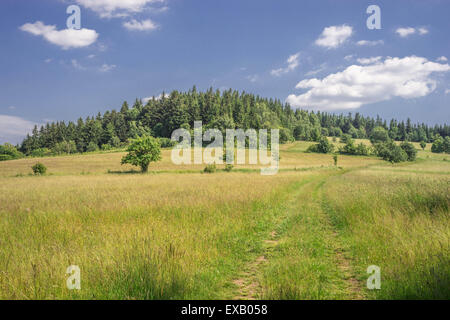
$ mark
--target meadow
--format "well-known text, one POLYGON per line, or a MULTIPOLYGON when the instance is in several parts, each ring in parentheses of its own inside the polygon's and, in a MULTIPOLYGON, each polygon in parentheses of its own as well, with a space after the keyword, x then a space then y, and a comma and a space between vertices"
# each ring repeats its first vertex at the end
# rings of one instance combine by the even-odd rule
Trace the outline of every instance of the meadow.
POLYGON ((224 172, 221 165, 215 174, 201 173, 204 165, 176 166, 170 161, 170 150, 164 150, 162 161, 151 165, 148 174, 140 174, 135 167, 119 165, 123 152, 98 153, 0 162, 0 299, 348 299, 450 299, 450 221, 449 217, 450 187, 450 160, 444 155, 434 155, 426 148, 413 163, 393 165, 373 157, 340 156, 336 168, 331 155, 304 153, 311 143, 297 142, 280 146, 280 171, 276 176, 259 175, 259 166, 235 166, 232 172, 224 172), (78 265, 81 270, 81 290, 68 290, 66 286, 68 265, 78 265), (367 269, 371 264, 381 267, 381 290, 367 290, 367 269), (30 167, 38 161, 48 166, 47 176, 30 176, 30 167))

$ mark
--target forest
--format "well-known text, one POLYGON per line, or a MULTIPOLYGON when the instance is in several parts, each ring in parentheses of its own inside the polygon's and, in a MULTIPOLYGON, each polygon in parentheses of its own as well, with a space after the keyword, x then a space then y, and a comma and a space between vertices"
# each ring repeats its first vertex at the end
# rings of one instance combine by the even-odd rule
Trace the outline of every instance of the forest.
POLYGON ((237 128, 248 129, 265 129, 276 128, 280 129, 280 143, 297 140, 308 141, 319 141, 322 136, 340 137, 345 134, 358 139, 369 138, 376 127, 384 127, 387 131, 390 139, 398 141, 424 142, 429 143, 436 139, 450 136, 450 128, 447 124, 431 126, 421 123, 412 123, 409 118, 406 122, 393 119, 388 122, 377 115, 376 119, 363 116, 359 113, 345 115, 294 109, 280 100, 263 98, 253 94, 233 90, 221 91, 211 88, 205 92, 198 92, 195 86, 187 92, 172 91, 169 95, 163 93, 159 99, 154 97, 145 104, 138 98, 131 107, 126 101, 122 104, 120 111, 113 110, 84 119, 80 118, 76 123, 62 121, 45 124, 38 129, 37 125, 17 148, 26 155, 44 155, 48 153, 82 153, 101 149, 105 150, 126 145, 128 139, 146 135, 163 138, 170 138, 173 131, 179 128, 192 129, 194 121, 201 120, 205 129, 216 128, 221 130, 237 128))

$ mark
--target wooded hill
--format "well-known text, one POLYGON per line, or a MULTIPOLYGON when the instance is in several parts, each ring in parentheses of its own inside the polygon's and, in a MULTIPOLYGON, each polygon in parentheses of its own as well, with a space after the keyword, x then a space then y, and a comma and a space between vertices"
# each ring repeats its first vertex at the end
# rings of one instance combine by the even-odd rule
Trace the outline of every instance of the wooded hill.
POLYGON ((293 109, 288 105, 278 100, 263 98, 249 93, 230 90, 222 92, 210 89, 205 92, 198 92, 195 86, 185 93, 174 91, 167 96, 162 94, 160 99, 153 98, 144 105, 141 100, 136 100, 131 108, 125 101, 119 111, 113 110, 74 122, 65 123, 64 121, 49 123, 39 128, 35 127, 31 135, 27 136, 20 146, 20 151, 30 156, 34 150, 53 149, 60 147, 68 148, 73 152, 85 152, 101 148, 105 149, 120 146, 126 143, 128 139, 147 134, 157 137, 169 138, 174 130, 180 128, 192 129, 194 121, 202 120, 204 129, 217 128, 223 131, 228 128, 259 129, 280 128, 280 142, 295 140, 318 141, 321 136, 340 136, 347 133, 354 138, 368 138, 375 127, 384 127, 388 132, 391 139, 398 140, 431 142, 437 134, 443 137, 450 136, 450 128, 447 124, 431 127, 424 124, 413 124, 409 119, 405 122, 394 120, 387 121, 380 118, 364 117, 358 113, 346 115, 293 109))

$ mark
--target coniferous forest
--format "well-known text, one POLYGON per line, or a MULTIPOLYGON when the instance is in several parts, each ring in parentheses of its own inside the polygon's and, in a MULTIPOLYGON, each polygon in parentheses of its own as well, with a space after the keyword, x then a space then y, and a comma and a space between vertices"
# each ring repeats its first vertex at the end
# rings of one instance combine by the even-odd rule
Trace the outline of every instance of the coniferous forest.
POLYGON ((50 149, 55 153, 69 153, 94 151, 100 148, 105 150, 122 146, 130 139, 147 134, 157 137, 170 138, 172 132, 179 128, 192 129, 194 121, 201 120, 204 128, 217 128, 223 131, 230 128, 257 129, 280 128, 280 143, 296 140, 317 141, 323 136, 333 136, 337 137, 347 134, 355 138, 368 138, 375 127, 384 127, 392 140, 419 142, 432 142, 437 135, 444 137, 450 136, 450 128, 447 124, 431 127, 423 123, 412 123, 409 119, 405 122, 393 119, 389 121, 379 118, 365 117, 358 113, 346 115, 293 109, 288 105, 279 100, 263 98, 249 93, 230 90, 222 92, 211 88, 205 92, 198 92, 195 86, 186 93, 174 91, 168 95, 162 94, 160 99, 154 97, 145 104, 137 98, 132 107, 125 101, 119 111, 113 110, 84 119, 79 118, 77 122, 64 122, 48 123, 40 128, 36 126, 31 135, 27 136, 19 147, 20 151, 27 155, 50 149))

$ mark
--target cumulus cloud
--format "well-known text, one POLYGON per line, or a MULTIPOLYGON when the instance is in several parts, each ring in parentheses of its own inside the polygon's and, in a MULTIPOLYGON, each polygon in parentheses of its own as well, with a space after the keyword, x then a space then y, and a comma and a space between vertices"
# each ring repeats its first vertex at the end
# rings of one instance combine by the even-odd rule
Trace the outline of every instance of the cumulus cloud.
POLYGON ((377 56, 377 57, 364 58, 360 58, 356 60, 361 64, 368 65, 366 64, 371 64, 379 62, 382 58, 381 56, 377 56))
POLYGON ((286 61, 287 65, 285 68, 281 68, 272 70, 271 73, 274 76, 280 76, 287 73, 292 71, 296 69, 299 65, 299 59, 300 53, 298 53, 291 55, 286 61))
MULTIPOLYGON (((148 8, 148 5, 159 3, 164 3, 166 0, 76 0, 77 3, 87 8, 92 10, 98 14, 101 18, 124 17, 133 14, 141 12, 148 8)), ((168 10, 164 6, 163 8, 159 8, 159 10, 168 10)))
POLYGON ((312 78, 301 81, 297 84, 296 89, 309 89, 305 93, 298 95, 289 95, 286 101, 295 107, 308 107, 323 110, 354 109, 366 104, 389 100, 394 97, 400 97, 405 99, 423 97, 434 91, 436 87, 436 81, 431 78, 431 74, 437 72, 446 72, 450 71, 449 65, 429 61, 422 57, 411 56, 403 58, 389 57, 379 63, 364 66, 352 65, 340 72, 329 75, 323 79, 312 78))
POLYGON ((440 56, 442 57, 439 57, 435 60, 441 62, 446 62, 449 60, 444 56, 440 56))
POLYGON ((415 28, 409 27, 407 28, 398 28, 396 31, 397 34, 402 37, 408 37, 410 35, 415 33, 416 32, 415 28))
POLYGON ((412 27, 407 27, 403 28, 404 27, 396 29, 396 33, 401 37, 405 38, 416 33, 420 35, 424 35, 428 33, 429 33, 428 29, 424 27, 420 27, 416 28, 412 27))
POLYGON ((116 68, 116 65, 112 64, 113 65, 103 64, 104 65, 100 66, 99 71, 102 72, 108 72, 116 68))
POLYGON ((86 47, 92 44, 96 41, 98 37, 98 33, 94 30, 84 28, 79 30, 69 29, 57 30, 55 25, 45 25, 42 21, 38 21, 34 23, 27 23, 21 26, 19 29, 37 36, 41 36, 47 41, 53 44, 57 45, 61 47, 65 50, 72 48, 77 48, 86 47))
MULTIPOLYGON (((147 102, 153 99, 153 95, 152 97, 146 97, 142 99, 142 102, 145 104, 149 103, 147 102)), ((161 100, 163 96, 162 92, 161 94, 160 94, 154 98, 156 99, 154 100, 161 100)), ((169 96, 169 94, 165 93, 164 96, 166 98, 170 97, 169 96)))
POLYGON ((362 46, 373 46, 385 44, 383 40, 376 40, 372 41, 366 40, 361 40, 357 42, 357 45, 362 46))
POLYGON ((4 143, 7 142, 15 144, 20 142, 26 135, 31 132, 36 123, 23 119, 19 117, 6 115, 0 115, 0 143, 4 143))
POLYGON ((344 43, 351 36, 353 32, 353 27, 345 25, 339 26, 332 26, 324 28, 323 32, 320 36, 315 42, 316 45, 328 48, 329 49, 338 47, 344 43))
POLYGON ((134 19, 128 22, 124 22, 123 25, 126 29, 133 31, 149 31, 154 30, 158 27, 154 22, 149 19, 141 21, 138 21, 134 19))

